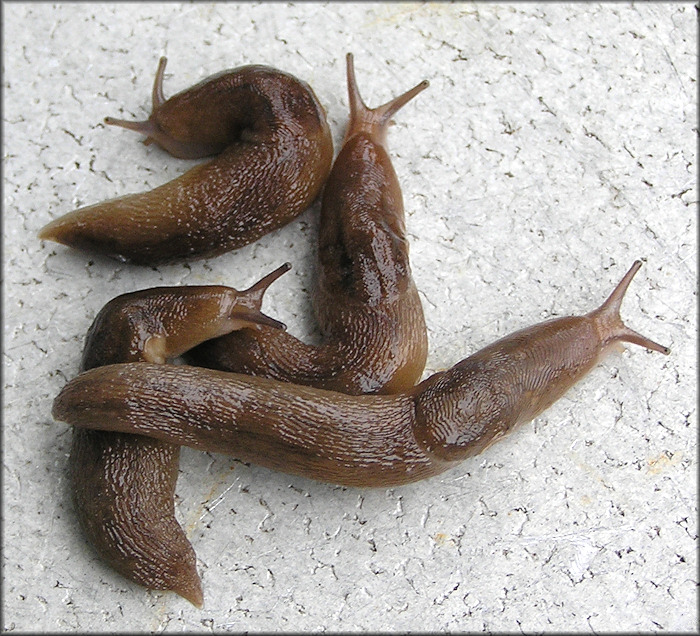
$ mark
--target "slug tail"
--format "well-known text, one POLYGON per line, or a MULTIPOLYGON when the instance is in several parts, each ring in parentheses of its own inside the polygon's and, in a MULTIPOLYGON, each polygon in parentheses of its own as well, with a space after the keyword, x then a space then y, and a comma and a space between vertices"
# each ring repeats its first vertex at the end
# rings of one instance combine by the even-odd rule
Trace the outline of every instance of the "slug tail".
POLYGON ((642 262, 637 260, 621 280, 605 302, 596 310, 590 314, 595 321, 601 333, 601 338, 604 344, 611 344, 615 342, 629 342, 666 355, 670 355, 670 348, 660 344, 627 327, 623 322, 620 316, 621 305, 630 284, 632 280, 641 267, 642 262))
POLYGON ((393 116, 407 103, 429 86, 429 82, 425 80, 404 93, 377 108, 371 109, 366 106, 360 94, 356 79, 354 68, 354 59, 352 53, 348 53, 346 57, 347 79, 350 113, 350 122, 345 136, 345 140, 361 132, 366 132, 383 144, 386 134, 386 130, 393 116))
POLYGON ((193 573, 185 573, 177 585, 172 588, 172 591, 176 593, 193 604, 200 610, 203 606, 203 593, 201 585, 201 581, 196 571, 193 573))
POLYGON ((48 240, 71 247, 74 243, 73 239, 76 225, 80 225, 82 220, 81 216, 76 214, 76 210, 50 222, 40 229, 37 236, 41 240, 48 240))
POLYGON ((131 194, 76 209, 53 220, 40 229, 37 236, 41 240, 47 240, 77 249, 105 254, 124 262, 130 259, 121 253, 121 236, 128 232, 132 232, 132 237, 139 237, 138 218, 134 219, 134 212, 139 210, 139 201, 143 194, 131 194))
POLYGON ((41 228, 37 235, 39 240, 48 240, 56 242, 61 242, 58 238, 56 230, 55 231, 56 219, 48 224, 41 228))

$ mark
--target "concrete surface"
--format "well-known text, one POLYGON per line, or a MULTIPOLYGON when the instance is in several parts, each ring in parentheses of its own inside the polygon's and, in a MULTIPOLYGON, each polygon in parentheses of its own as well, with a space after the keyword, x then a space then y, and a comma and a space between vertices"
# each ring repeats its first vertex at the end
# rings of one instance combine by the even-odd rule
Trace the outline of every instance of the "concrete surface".
POLYGON ((697 626, 696 211, 696 11, 691 3, 335 4, 3 3, 4 244, 3 629, 9 631, 265 631, 340 630, 485 631, 694 631, 697 626), (65 482, 70 431, 50 418, 51 402, 64 383, 76 374, 85 331, 100 308, 117 294, 154 285, 223 283, 243 288, 287 259, 295 268, 271 289, 264 308, 302 338, 315 335, 309 305, 317 209, 248 248, 206 262, 138 269, 37 241, 39 227, 78 206, 155 186, 181 173, 189 165, 138 143, 138 136, 100 124, 104 115, 144 118, 159 55, 170 57, 165 87, 168 96, 220 70, 246 63, 267 63, 296 74, 315 87, 339 143, 347 115, 343 56, 354 51, 361 92, 375 106, 427 77, 432 86, 399 114, 388 139, 405 198, 414 274, 424 302, 431 342, 427 374, 448 366, 502 335, 552 316, 584 312, 601 303, 636 257, 645 261, 622 310, 630 325, 673 348, 669 358, 633 347, 608 359, 534 423, 440 477, 400 489, 350 490, 248 466, 227 457, 184 451, 176 510, 196 549, 206 599, 203 611, 170 593, 149 592, 117 575, 98 560, 78 531, 65 482))

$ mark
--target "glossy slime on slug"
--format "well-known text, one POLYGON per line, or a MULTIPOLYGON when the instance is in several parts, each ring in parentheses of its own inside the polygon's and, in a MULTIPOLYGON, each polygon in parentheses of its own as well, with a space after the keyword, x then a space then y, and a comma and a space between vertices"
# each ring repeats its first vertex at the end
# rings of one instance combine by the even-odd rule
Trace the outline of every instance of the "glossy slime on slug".
MULTIPOLYGON (((201 606, 202 594, 193 551, 172 513, 179 445, 228 454, 275 469, 316 479, 355 486, 389 486, 434 476, 487 446, 549 406, 593 367, 615 342, 628 341, 667 354, 668 349, 628 329, 619 318, 620 303, 640 263, 636 262, 605 303, 591 314, 548 321, 510 335, 412 388, 425 363, 425 323, 409 270, 400 190, 385 148, 385 129, 390 116, 428 84, 423 83, 374 111, 362 104, 348 55, 351 125, 324 194, 319 249, 320 288, 315 300, 317 316, 327 338, 323 348, 308 348, 294 339, 261 333, 259 337, 238 339, 237 352, 247 356, 240 369, 299 383, 161 363, 202 341, 248 325, 276 322, 250 311, 201 325, 187 320, 198 313, 198 302, 188 297, 184 313, 165 304, 152 304, 123 314, 116 303, 96 322, 87 339, 81 374, 66 385, 54 402, 54 418, 75 425, 71 463, 77 510, 93 544, 122 574, 149 587, 173 590, 201 606), (404 309, 380 307, 370 329, 359 320, 372 308, 397 299, 404 309), (383 392, 389 395, 353 396, 337 392, 383 392), (381 341, 384 350, 365 355, 381 341)), ((39 237, 137 262, 150 263, 217 254, 247 243, 291 219, 313 200, 329 170, 332 150, 324 113, 307 85, 266 67, 244 67, 214 77, 166 101, 162 95, 163 57, 153 87, 153 113, 147 122, 132 123, 108 118, 107 122, 139 131, 177 157, 199 157, 221 152, 220 156, 149 193, 131 195, 79 210, 44 227, 39 237), (286 194, 299 188, 303 196, 290 202, 286 194), (301 91, 288 98, 286 81, 301 91), (310 130, 313 152, 302 141, 310 130), (262 170, 264 180, 253 183, 253 175, 262 170), (196 209, 205 214, 199 219, 189 213, 196 209), (247 109, 261 107, 253 117, 247 109), (280 104, 284 115, 275 120, 280 104)))
MULTIPOLYGON (((425 81, 382 107, 370 110, 363 104, 355 85, 352 57, 348 55, 348 88, 350 93, 352 120, 345 140, 354 139, 354 148, 348 143, 332 186, 336 191, 320 224, 331 229, 325 234, 328 245, 322 252, 325 278, 342 279, 343 284, 325 284, 325 296, 342 295, 346 313, 334 316, 336 336, 340 339, 344 321, 353 319, 357 339, 367 331, 361 327, 363 315, 371 314, 371 349, 351 343, 351 334, 345 334, 344 351, 325 349, 336 358, 316 375, 332 376, 332 387, 353 391, 406 388, 414 384, 425 364, 427 340, 421 304, 410 274, 400 189, 384 145, 385 129, 392 114, 428 85, 425 81), (349 168, 359 173, 344 181, 343 171, 349 168), (345 253, 352 253, 357 265, 346 262, 345 253), (352 199, 352 204, 338 203, 338 199, 352 199), (372 248, 371 243, 381 243, 383 249, 372 248), (333 267, 346 270, 339 276, 333 267), (362 274, 359 267, 371 269, 362 274)), ((201 586, 196 572, 194 552, 174 517, 173 495, 177 473, 179 446, 135 435, 86 430, 75 434, 71 460, 72 478, 78 513, 90 541, 107 561, 128 577, 153 589, 173 589, 196 604, 201 603, 201 586)), ((87 337, 82 369, 133 360, 162 363, 201 341, 247 326, 240 311, 238 324, 229 324, 200 310, 198 319, 192 320, 203 292, 185 288, 155 289, 119 297, 107 305, 96 319, 87 337), (171 328, 167 339, 162 332, 168 322, 171 328), (190 323, 176 327, 177 322, 187 319, 190 323)), ((154 87, 154 114, 149 121, 137 123, 110 121, 143 132, 179 157, 217 150, 211 147, 179 145, 160 133, 155 116, 163 110, 162 80, 165 61, 161 60, 154 87)), ((278 322, 257 315, 245 317, 266 330, 258 342, 273 338, 278 322)), ((76 229, 69 217, 51 225, 76 229)), ((206 136, 198 125, 197 145, 206 136)), ((175 110, 180 118, 187 108, 181 107, 175 110)), ((83 219, 81 210, 73 216, 83 219)))
POLYGON ((147 135, 145 143, 155 143, 177 158, 217 156, 152 191, 123 196, 76 210, 47 224, 39 233, 39 238, 141 264, 152 264, 188 258, 212 256, 243 246, 288 223, 306 209, 318 195, 329 172, 333 156, 332 139, 324 111, 309 85, 288 74, 266 66, 250 65, 223 72, 165 100, 162 89, 166 58, 160 59, 152 94, 153 109, 148 121, 130 122, 107 117, 106 123, 121 126, 147 135))
MULTIPOLYGON (((69 461, 71 486, 77 515, 87 538, 103 559, 124 576, 151 589, 173 590, 199 607, 204 603, 194 550, 174 515, 174 495, 178 472, 180 445, 132 434, 75 428, 69 461)), ((269 285, 290 268, 285 264, 242 293, 225 286, 186 286, 153 288, 121 295, 106 304, 96 317, 87 335, 81 365, 82 370, 123 362, 163 363, 202 341, 233 330, 265 324, 277 329, 285 326, 260 312, 263 296, 269 285)))
POLYGON ((531 420, 565 393, 568 388, 585 376, 616 342, 630 342, 668 355, 669 349, 627 328, 618 314, 625 292, 642 262, 636 261, 606 301, 597 309, 585 315, 555 319, 518 331, 480 350, 448 370, 437 373, 410 390, 393 395, 352 395, 197 367, 141 364, 118 364, 90 370, 69 381, 54 402, 53 418, 78 427, 89 427, 140 434, 212 452, 227 453, 267 467, 315 479, 353 486, 388 486, 411 482, 441 473, 458 462, 482 450, 521 423, 531 420))
POLYGON ((356 83, 352 54, 346 57, 350 118, 343 145, 324 188, 319 228, 317 280, 314 298, 314 308, 324 339, 320 346, 307 345, 288 333, 267 329, 239 331, 204 343, 188 353, 187 360, 201 366, 271 378, 354 394, 371 393, 393 393, 410 388, 420 379, 427 357, 427 334, 421 302, 411 275, 401 190, 387 150, 386 133, 392 115, 428 86, 427 80, 380 107, 369 109, 363 102, 356 83))

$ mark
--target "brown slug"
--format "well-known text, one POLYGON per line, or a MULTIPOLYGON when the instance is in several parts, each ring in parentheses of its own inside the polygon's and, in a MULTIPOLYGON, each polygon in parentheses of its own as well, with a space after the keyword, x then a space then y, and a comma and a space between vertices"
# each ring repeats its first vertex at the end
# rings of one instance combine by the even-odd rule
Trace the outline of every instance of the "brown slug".
POLYGON ((553 319, 514 333, 482 349, 446 371, 436 373, 413 388, 397 394, 355 396, 273 380, 196 367, 146 364, 117 364, 86 371, 68 383, 53 402, 54 419, 76 426, 141 434, 211 452, 224 453, 277 470, 349 486, 392 486, 430 477, 479 452, 518 425, 535 417, 590 371, 615 343, 630 342, 668 355, 669 349, 627 328, 618 314, 626 290, 642 263, 637 260, 602 306, 584 316, 553 319))
POLYGON ((319 226, 317 280, 313 298, 314 310, 324 339, 319 346, 306 344, 288 333, 269 329, 243 330, 206 342, 187 353, 186 360, 195 365, 265 377, 353 394, 374 393, 395 393, 413 386, 423 372, 427 355, 427 334, 421 302, 410 269, 401 189, 387 150, 386 133, 392 115, 428 86, 427 80, 380 107, 369 109, 362 100, 356 83, 352 53, 346 57, 350 118, 343 144, 324 188, 319 226))
MULTIPOLYGON (((174 495, 178 472, 180 445, 133 434, 75 428, 69 461, 71 486, 77 515, 88 539, 103 559, 124 576, 151 589, 173 590, 199 607, 204 603, 194 550, 174 515, 174 495)), ((121 295, 106 304, 96 317, 87 335, 81 365, 81 371, 120 362, 164 363, 205 339, 215 337, 232 330, 263 324, 276 328, 285 326, 260 312, 263 296, 269 285, 290 268, 285 264, 242 293, 225 286, 198 286, 158 287, 121 295)))
POLYGON ((107 117, 105 123, 121 126, 147 135, 146 144, 153 142, 177 158, 216 157, 187 171, 179 177, 148 192, 127 195, 75 210, 49 223, 39 232, 40 239, 58 242, 77 249, 101 253, 123 261, 146 264, 217 255, 248 244, 291 221, 314 202, 330 170, 333 155, 332 140, 324 109, 309 86, 291 75, 266 66, 250 65, 219 73, 165 101, 162 89, 166 58, 161 57, 152 92, 153 110, 148 120, 134 123, 107 117))

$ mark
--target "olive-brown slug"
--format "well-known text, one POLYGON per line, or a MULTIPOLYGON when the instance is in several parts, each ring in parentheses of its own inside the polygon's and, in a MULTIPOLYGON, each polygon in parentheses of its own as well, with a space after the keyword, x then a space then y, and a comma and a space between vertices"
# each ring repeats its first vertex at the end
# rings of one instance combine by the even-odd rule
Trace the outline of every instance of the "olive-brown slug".
POLYGON ((187 171, 181 176, 150 191, 123 196, 76 210, 47 224, 40 232, 38 238, 140 264, 153 264, 187 258, 213 256, 246 245, 295 218, 315 200, 330 170, 333 155, 332 140, 324 109, 309 86, 289 74, 261 65, 250 65, 219 73, 164 101, 162 87, 166 58, 160 59, 152 93, 153 109, 148 121, 130 122, 107 117, 105 123, 122 126, 148 135, 144 143, 153 142, 178 158, 216 157, 187 171))
MULTIPOLYGON (((172 590, 201 607, 203 599, 194 550, 174 515, 174 495, 178 472, 180 445, 132 434, 75 428, 69 461, 71 486, 77 515, 88 539, 103 559, 124 576, 151 589, 172 590)), ((118 362, 163 363, 202 341, 236 329, 263 324, 278 328, 285 326, 259 311, 267 287, 290 268, 285 264, 242 293, 225 286, 196 286, 158 287, 121 295, 106 304, 96 317, 87 335, 81 365, 82 371, 118 362)))
POLYGON ((243 460, 298 475, 351 486, 386 486, 402 484, 433 476, 487 447, 519 424, 535 417, 590 371, 615 343, 630 342, 668 355, 669 350, 626 327, 618 314, 625 292, 641 263, 637 260, 602 306, 584 316, 553 319, 514 333, 482 349, 446 371, 436 373, 412 389, 393 395, 355 396, 268 379, 187 366, 139 364, 117 364, 86 371, 68 383, 54 401, 53 418, 76 426, 135 433, 208 451, 231 454, 243 460))
POLYGON ((363 102, 356 83, 352 53, 346 57, 350 118, 343 144, 324 189, 319 225, 317 278, 313 297, 314 308, 323 338, 320 346, 306 344, 288 333, 267 329, 239 331, 204 343, 187 354, 187 361, 197 365, 275 379, 353 394, 374 393, 395 393, 413 386, 423 372, 427 355, 427 334, 421 302, 411 274, 401 190, 386 147, 386 133, 392 115, 428 86, 427 80, 378 108, 370 109, 363 102))

